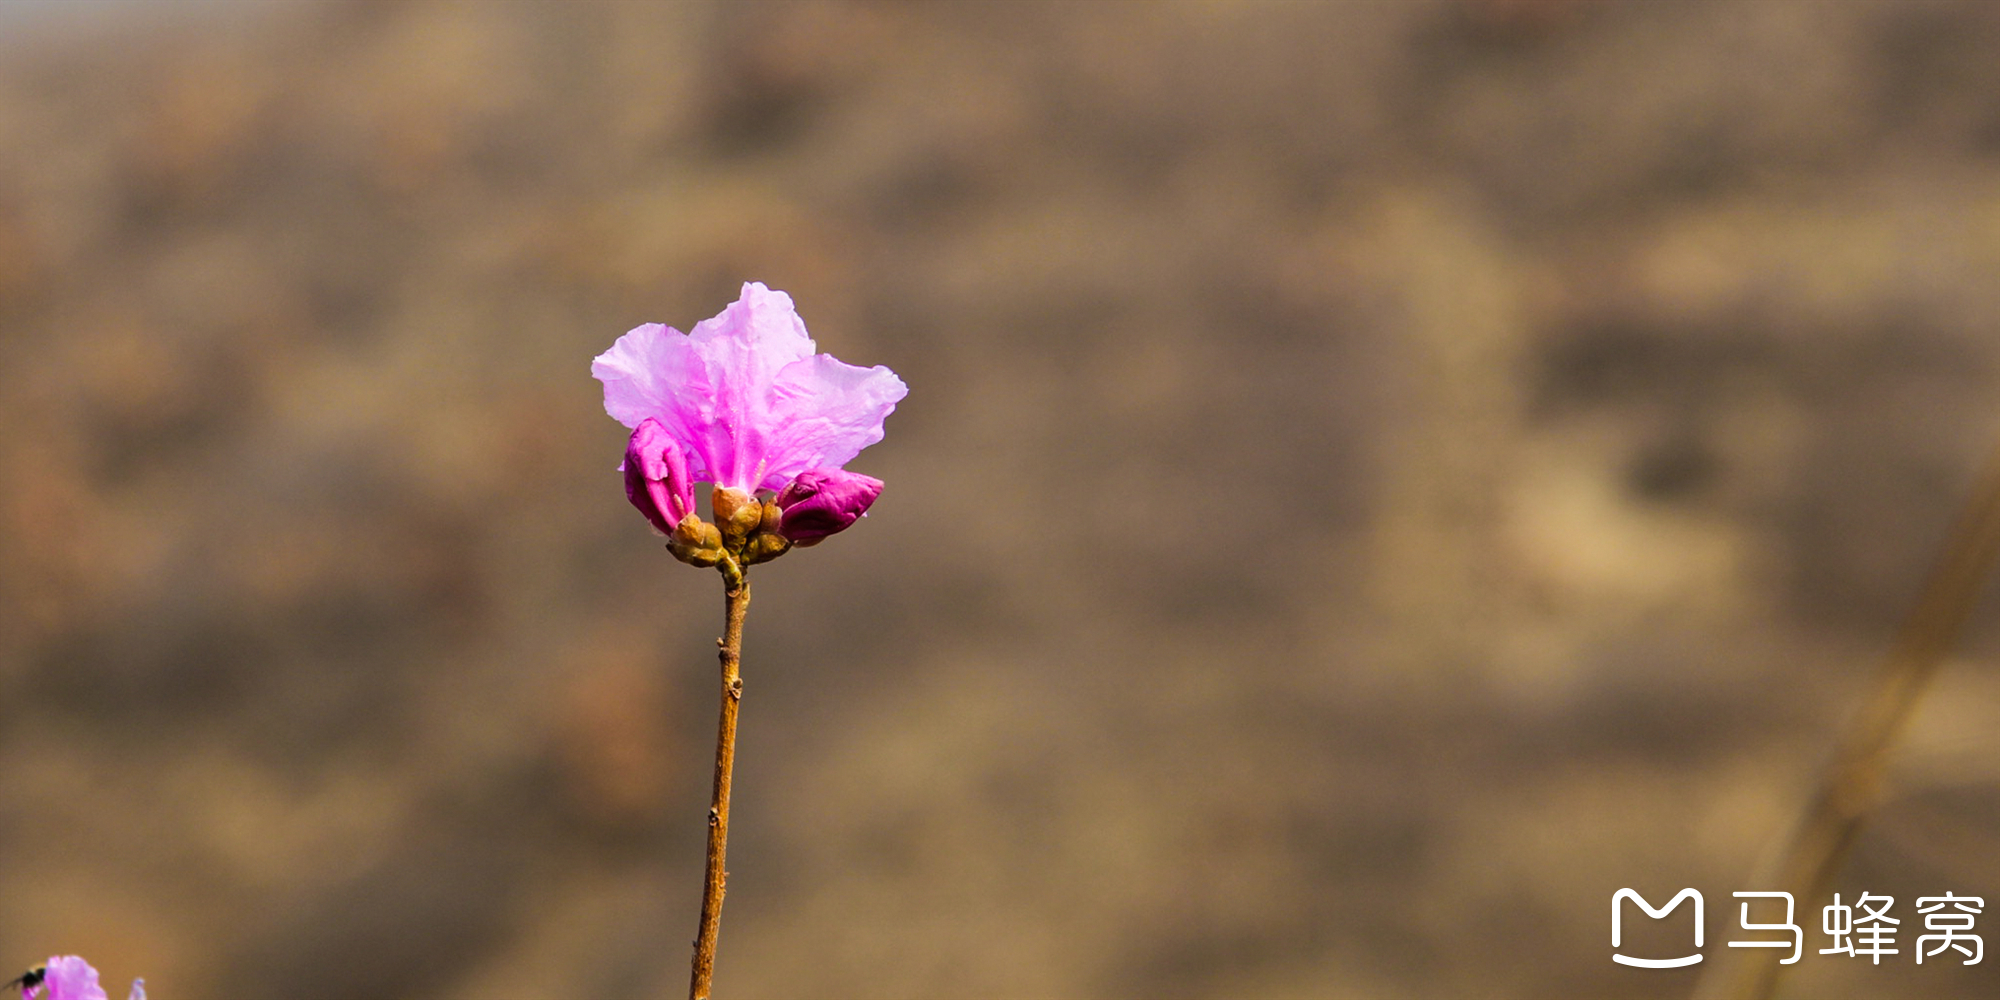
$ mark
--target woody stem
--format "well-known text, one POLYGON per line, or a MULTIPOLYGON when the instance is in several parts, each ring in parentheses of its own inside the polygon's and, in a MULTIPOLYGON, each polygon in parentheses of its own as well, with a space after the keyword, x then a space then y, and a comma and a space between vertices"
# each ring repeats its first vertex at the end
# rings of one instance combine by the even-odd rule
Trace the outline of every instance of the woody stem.
MULTIPOLYGON (((1880 802, 1890 753, 1911 720, 1928 685, 1958 639, 2000 557, 2000 452, 1996 452, 1945 542, 1942 553, 1913 609, 1904 622, 1865 702, 1844 733, 1783 849, 1761 867, 1755 885, 1804 893, 1807 899, 1817 899, 1828 889, 1854 845, 1867 814, 1880 802)), ((1765 1000, 1773 995, 1781 969, 1776 963, 1736 960, 1733 976, 1723 965, 1714 969, 1697 990, 1698 998, 1726 997, 1765 1000)))
POLYGON ((718 640, 721 678, 721 704, 711 805, 708 815, 708 832, 704 891, 691 975, 689 1000, 705 1000, 710 994, 726 878, 725 857, 737 719, 743 684, 739 673, 742 627, 750 596, 749 585, 731 558, 724 565, 726 612, 724 636, 718 640))

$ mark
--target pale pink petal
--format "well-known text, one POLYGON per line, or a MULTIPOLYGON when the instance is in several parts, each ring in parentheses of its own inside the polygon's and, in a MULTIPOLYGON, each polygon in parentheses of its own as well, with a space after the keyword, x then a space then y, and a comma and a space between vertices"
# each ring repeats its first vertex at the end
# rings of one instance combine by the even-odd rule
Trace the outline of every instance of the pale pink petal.
POLYGON ((782 372, 773 392, 773 428, 765 452, 767 466, 760 487, 775 489, 810 468, 839 468, 884 437, 884 421, 909 391, 901 379, 886 367, 861 368, 822 354, 793 363, 782 372))
POLYGON ((709 481, 711 450, 696 445, 709 439, 708 428, 714 423, 713 394, 706 365, 685 334, 660 324, 644 324, 628 332, 592 362, 592 375, 603 383, 606 412, 631 429, 649 417, 659 420, 685 449, 696 481, 709 481))
POLYGON ((784 366, 813 354, 814 346, 788 295, 752 281, 744 285, 740 298, 717 316, 696 325, 688 339, 707 366, 708 383, 714 394, 708 440, 714 462, 709 468, 718 483, 755 491, 765 463, 766 440, 773 427, 770 392, 784 366))
POLYGON ((131 985, 127 1000, 147 1000, 143 979, 135 979, 131 985))
POLYGON ((793 361, 812 356, 816 348, 787 293, 771 290, 758 281, 744 284, 739 298, 716 316, 695 325, 687 338, 709 366, 711 381, 719 387, 726 402, 718 408, 726 413, 736 406, 755 407, 758 403, 752 388, 772 385, 779 371, 793 361))

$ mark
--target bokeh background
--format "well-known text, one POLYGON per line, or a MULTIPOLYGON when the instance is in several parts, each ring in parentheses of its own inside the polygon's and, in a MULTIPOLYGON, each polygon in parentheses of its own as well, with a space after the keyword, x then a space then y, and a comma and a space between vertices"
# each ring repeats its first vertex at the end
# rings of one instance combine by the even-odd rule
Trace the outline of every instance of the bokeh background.
MULTIPOLYGON (((688 328, 756 279, 792 293, 824 351, 900 371, 913 391, 856 467, 890 484, 859 529, 757 570, 718 989, 732 997, 1685 997, 1699 972, 1630 970, 1609 961, 1607 902, 1617 888, 1706 893, 1711 960, 1735 937, 1734 892, 1789 822, 2000 431, 2000 5, 1920 2, 1607 4, 1553 0, 1323 4, 346 3, 11 6, 0 21, 0 965, 72 951, 162 997, 642 997, 682 991, 697 907, 716 692, 719 582, 672 561, 620 492, 623 429, 604 415, 589 359, 641 321, 688 328)), ((2000 638, 1987 608, 1942 674, 1839 890, 1897 895, 1904 953, 1882 965, 1810 953, 1783 986, 1794 997, 1996 996, 1995 964, 1912 963, 1916 895, 2000 895, 2000 638)))

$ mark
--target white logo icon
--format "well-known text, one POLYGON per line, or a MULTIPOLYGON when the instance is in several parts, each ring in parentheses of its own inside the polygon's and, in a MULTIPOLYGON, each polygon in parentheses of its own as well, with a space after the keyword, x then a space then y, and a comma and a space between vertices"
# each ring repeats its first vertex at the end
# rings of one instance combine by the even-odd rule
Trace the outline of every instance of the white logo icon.
POLYGON ((1663 907, 1655 908, 1633 889, 1625 888, 1614 894, 1612 902, 1612 944, 1615 950, 1622 944, 1621 903, 1628 898, 1653 919, 1663 919, 1684 900, 1692 898, 1694 906, 1694 942, 1696 953, 1672 959, 1646 959, 1630 957, 1614 952, 1613 961, 1620 964, 1643 968, 1677 968, 1699 963, 1704 957, 1698 952, 1704 942, 1704 901, 1701 893, 1693 888, 1684 888, 1663 907))

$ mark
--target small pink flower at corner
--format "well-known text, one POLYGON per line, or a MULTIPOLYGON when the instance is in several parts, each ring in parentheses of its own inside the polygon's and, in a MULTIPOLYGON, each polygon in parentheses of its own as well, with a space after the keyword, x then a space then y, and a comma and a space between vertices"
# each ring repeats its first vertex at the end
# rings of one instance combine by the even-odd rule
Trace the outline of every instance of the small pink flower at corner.
MULTIPOLYGON (((107 994, 100 984, 98 972, 80 956, 51 956, 44 967, 29 975, 39 977, 36 985, 30 985, 23 979, 23 996, 29 1000, 36 1000, 41 987, 46 987, 49 1000, 108 1000, 107 994)), ((134 979, 127 1000, 147 1000, 142 980, 134 979)))
POLYGON ((884 485, 879 479, 838 469, 822 469, 803 472, 776 495, 774 502, 783 511, 780 532, 796 546, 809 546, 848 527, 861 517, 882 491, 884 485))
POLYGON ((861 368, 818 353, 788 295, 752 281, 744 285, 739 300, 685 334, 657 323, 635 327, 594 360, 591 373, 604 384, 606 412, 640 435, 651 421, 684 456, 688 483, 707 482, 749 494, 781 488, 809 470, 837 470, 884 435, 883 422, 908 391, 904 382, 886 367, 861 368))

